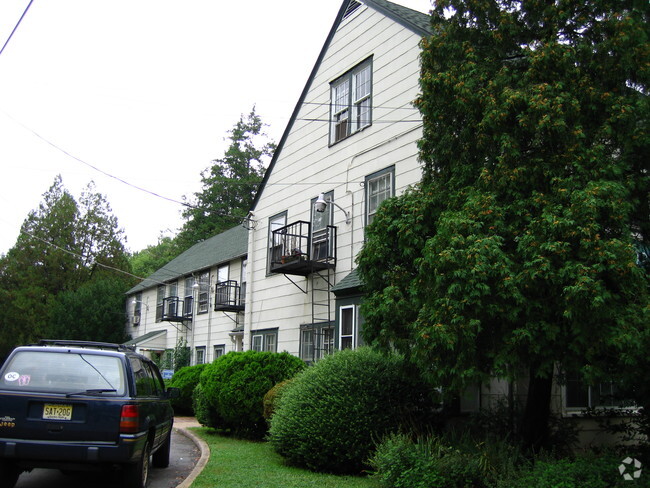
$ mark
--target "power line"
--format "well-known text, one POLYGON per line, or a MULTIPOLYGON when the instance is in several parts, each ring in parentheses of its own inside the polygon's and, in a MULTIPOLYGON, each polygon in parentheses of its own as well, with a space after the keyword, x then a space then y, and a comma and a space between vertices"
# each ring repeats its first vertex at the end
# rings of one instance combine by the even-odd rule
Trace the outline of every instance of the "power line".
MULTIPOLYGON (((84 260, 88 260, 88 257, 74 252, 66 249, 52 242, 40 237, 35 235, 28 231, 23 228, 20 232, 26 234, 34 239, 38 240, 49 246, 57 249, 63 252, 73 256, 84 260)), ((92 263, 103 268, 118 272, 140 280, 144 280, 146 279, 131 273, 109 265, 103 264, 93 259, 92 263)), ((160 282, 156 282, 160 284, 165 284, 160 282)))
POLYGON ((30 0, 29 3, 25 9, 23 13, 16 24, 13 29, 3 46, 0 50, 0 55, 1 55, 16 31, 32 4, 34 0, 30 0))

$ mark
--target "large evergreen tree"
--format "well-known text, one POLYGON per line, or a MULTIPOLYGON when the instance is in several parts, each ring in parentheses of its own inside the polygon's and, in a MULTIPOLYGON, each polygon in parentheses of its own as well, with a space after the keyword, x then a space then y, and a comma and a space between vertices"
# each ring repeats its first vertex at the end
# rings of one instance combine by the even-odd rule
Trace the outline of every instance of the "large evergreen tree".
POLYGON ((649 326, 648 275, 638 263, 637 247, 650 241, 649 188, 648 80, 650 65, 647 4, 630 0, 438 0, 432 14, 433 36, 423 41, 420 108, 424 121, 424 135, 420 145, 425 177, 419 187, 387 203, 368 229, 366 245, 359 258, 359 269, 369 292, 363 308, 367 341, 402 350, 425 369, 432 380, 453 392, 493 376, 515 379, 525 375, 530 379, 521 433, 526 443, 537 449, 546 441, 552 381, 559 365, 561 371, 578 371, 591 383, 635 364, 649 326))
MULTIPOLYGON (((59 297, 66 293, 73 293, 82 285, 94 279, 108 279, 116 281, 121 300, 130 279, 127 275, 115 274, 110 268, 128 271, 128 262, 123 243, 123 235, 105 197, 95 192, 93 183, 89 184, 78 203, 64 187, 61 178, 57 177, 36 210, 30 211, 22 226, 16 243, 0 261, 0 357, 7 353, 15 345, 36 340, 50 335, 51 318, 59 297)), ((111 327, 123 329, 124 317, 111 323, 111 327)), ((94 324, 99 328, 107 324, 94 324)))
POLYGON ((275 144, 269 141, 264 131, 264 125, 254 109, 246 117, 242 115, 229 134, 230 144, 223 157, 213 161, 213 165, 201 173, 202 189, 189 201, 190 205, 183 213, 185 222, 176 240, 180 252, 199 242, 224 231, 238 224, 248 213, 258 187, 263 177, 267 160, 271 157, 275 149, 275 144))

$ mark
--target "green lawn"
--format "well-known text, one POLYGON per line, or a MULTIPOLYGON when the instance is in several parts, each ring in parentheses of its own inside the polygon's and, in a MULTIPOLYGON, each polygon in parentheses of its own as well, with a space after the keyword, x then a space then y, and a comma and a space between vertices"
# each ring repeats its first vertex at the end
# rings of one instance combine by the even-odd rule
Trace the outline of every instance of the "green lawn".
POLYGON ((376 488, 377 484, 371 479, 364 477, 338 476, 334 475, 315 473, 285 465, 282 458, 274 452, 268 443, 245 441, 222 436, 207 428, 193 429, 193 431, 206 441, 211 451, 210 460, 202 472, 194 482, 191 488, 304 488, 308 487, 329 488, 376 488))

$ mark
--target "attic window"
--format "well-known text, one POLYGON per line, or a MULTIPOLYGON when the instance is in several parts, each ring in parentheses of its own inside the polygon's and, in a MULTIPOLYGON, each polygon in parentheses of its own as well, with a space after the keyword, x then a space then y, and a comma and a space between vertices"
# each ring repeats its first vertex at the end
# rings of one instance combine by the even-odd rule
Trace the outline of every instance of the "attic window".
POLYGON ((343 19, 347 18, 349 16, 361 6, 361 3, 357 1, 353 0, 348 4, 348 6, 344 14, 343 19))
POLYGON ((333 144, 371 125, 372 59, 371 57, 331 83, 330 144, 333 144))

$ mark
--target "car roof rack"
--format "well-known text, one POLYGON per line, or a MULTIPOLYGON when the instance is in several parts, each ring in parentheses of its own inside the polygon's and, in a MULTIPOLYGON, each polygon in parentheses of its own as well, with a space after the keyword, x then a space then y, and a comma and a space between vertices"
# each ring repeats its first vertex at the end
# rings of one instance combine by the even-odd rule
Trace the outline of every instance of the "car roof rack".
POLYGON ((125 351, 132 352, 134 351, 134 347, 123 344, 112 343, 92 341, 68 340, 42 339, 35 345, 44 346, 60 346, 81 347, 81 348, 85 347, 101 349, 111 349, 119 351, 125 351))

